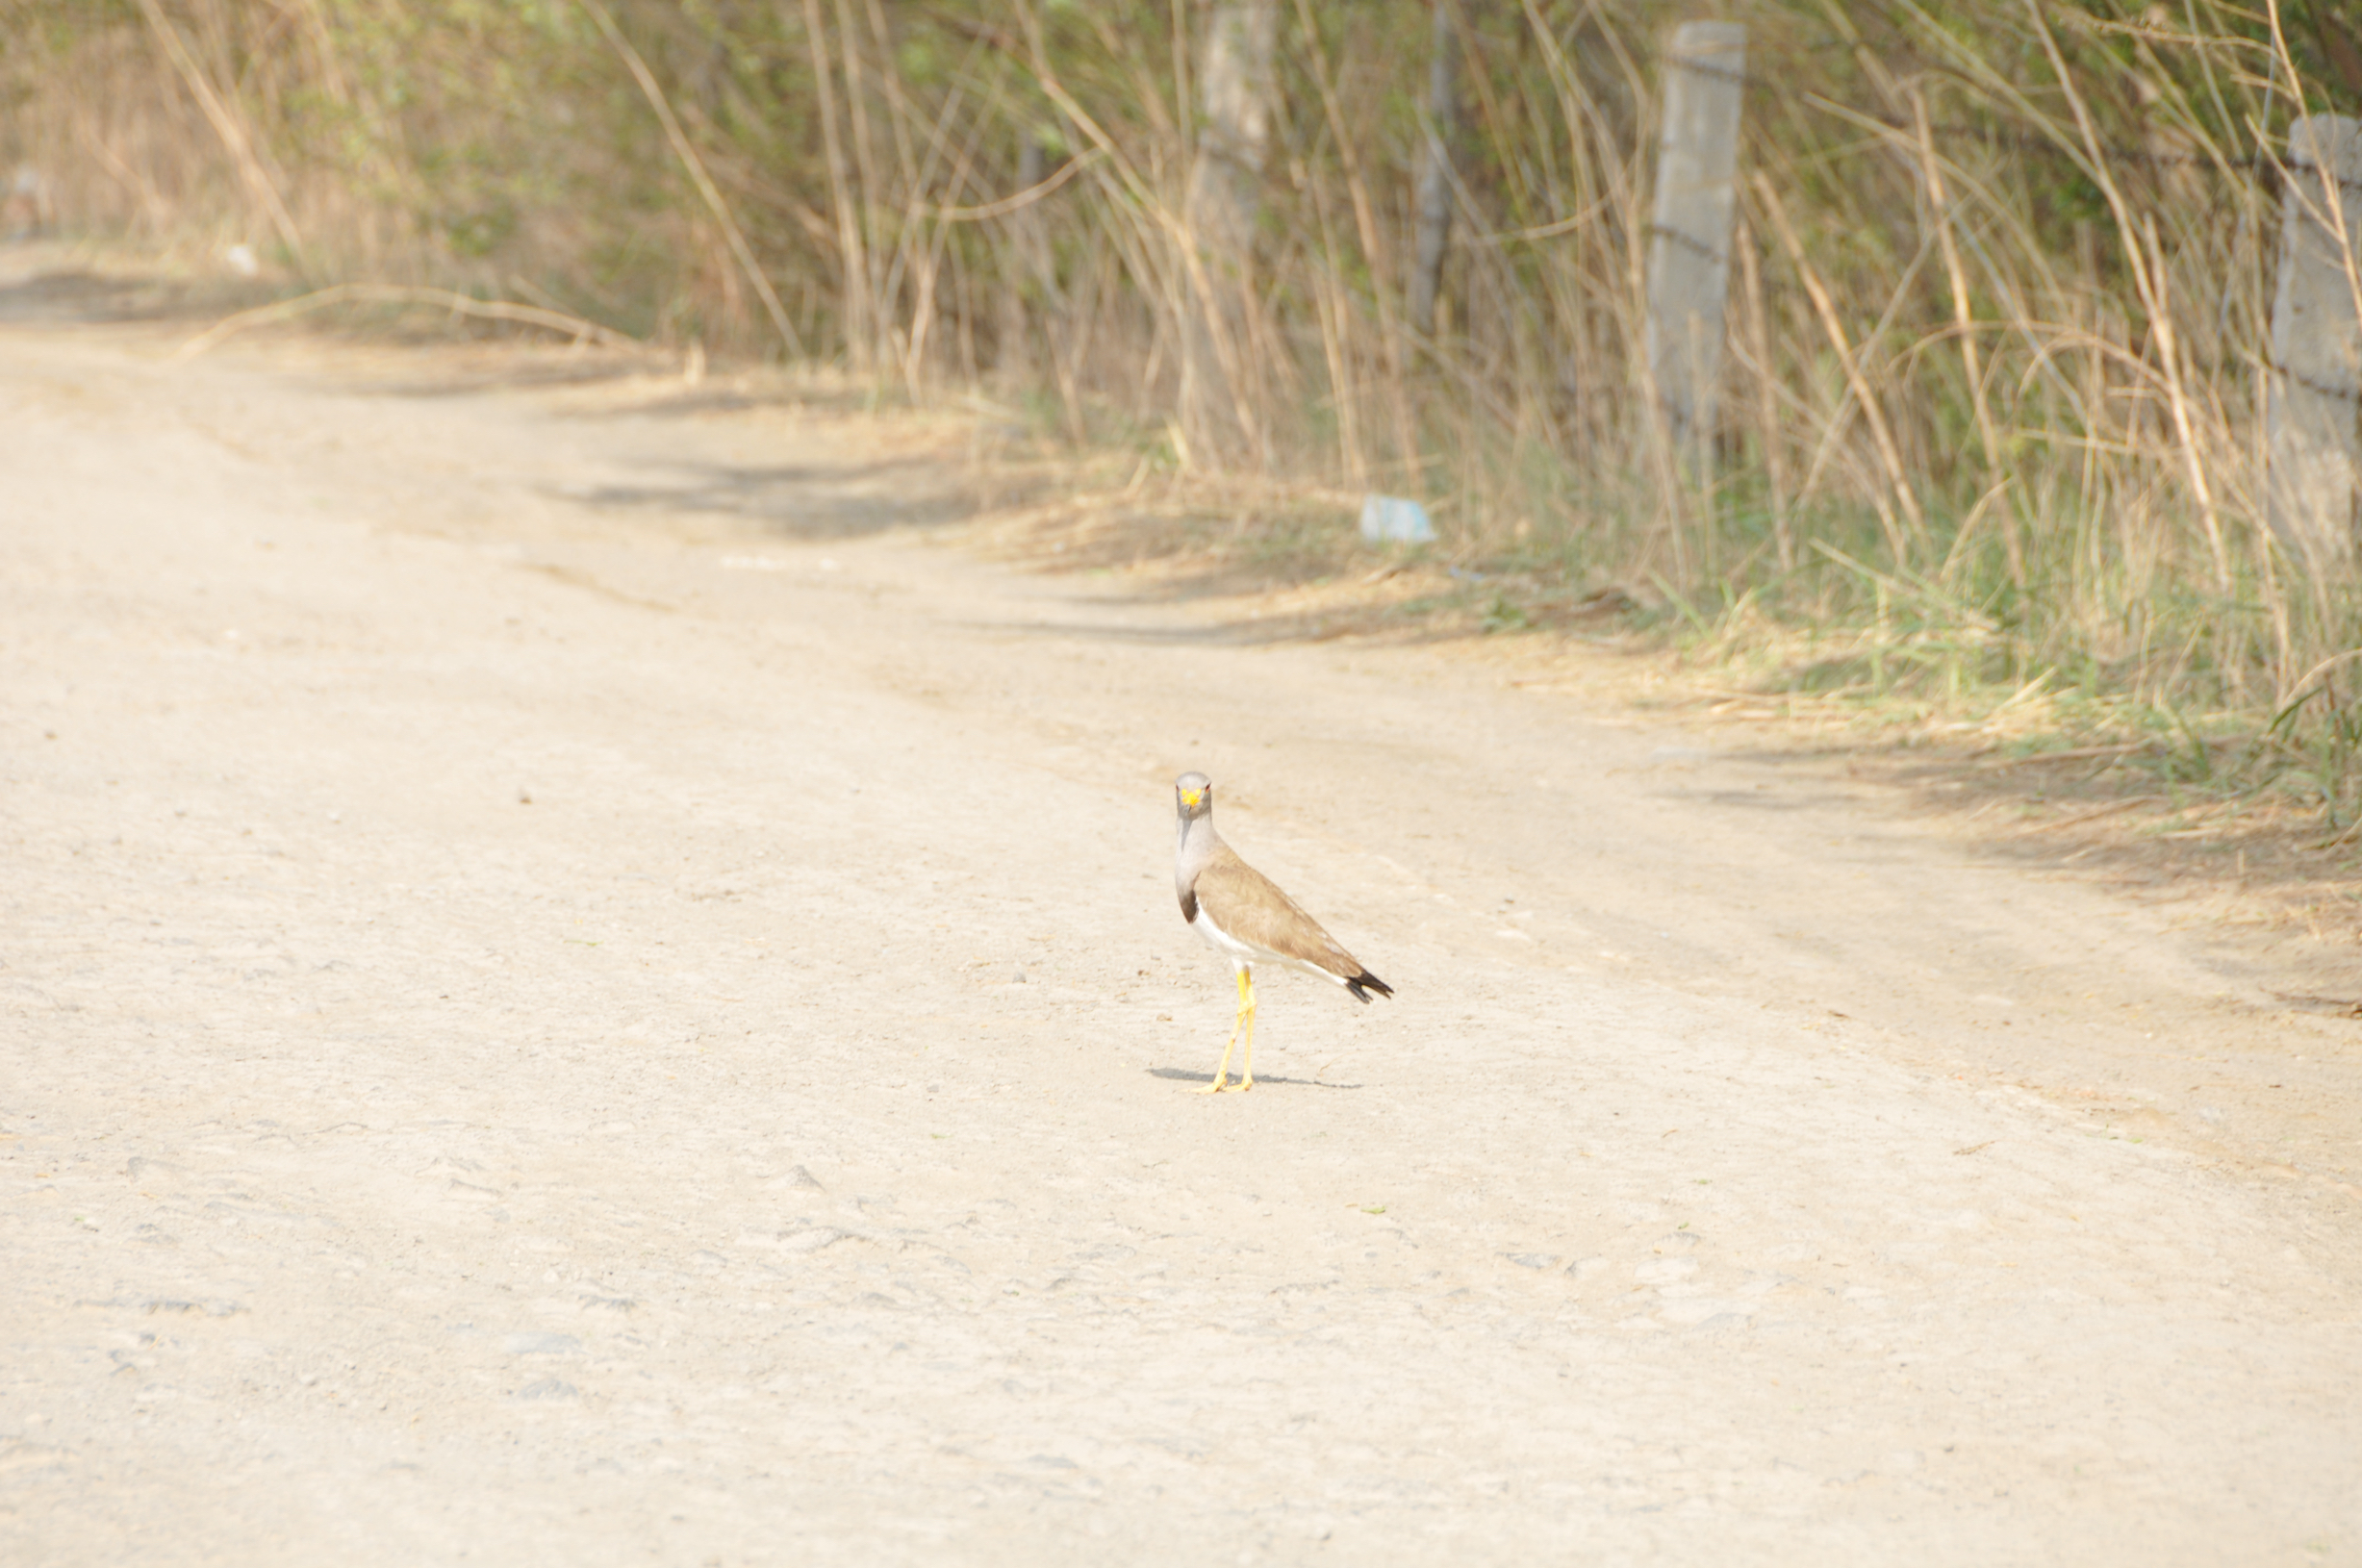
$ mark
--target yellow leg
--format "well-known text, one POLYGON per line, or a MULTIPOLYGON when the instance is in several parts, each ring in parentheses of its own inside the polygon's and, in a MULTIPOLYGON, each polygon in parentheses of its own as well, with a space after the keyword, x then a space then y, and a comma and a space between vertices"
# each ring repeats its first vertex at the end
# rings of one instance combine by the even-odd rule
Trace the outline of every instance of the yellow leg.
POLYGON ((1253 1083, 1252 1062, 1256 1002, 1251 974, 1248 970, 1240 969, 1240 978, 1244 1001, 1243 1020, 1244 1041, 1244 1068, 1242 1079, 1235 1087, 1240 1092, 1251 1090, 1253 1083))
POLYGON ((1248 970, 1242 965, 1237 972, 1239 1005, 1233 1021, 1233 1028, 1215 1078, 1209 1085, 1196 1092, 1210 1094, 1222 1093, 1227 1086, 1228 1063, 1239 1042, 1242 1025, 1248 1028, 1250 1075, 1243 1088, 1251 1084, 1251 1025, 1253 1007, 1252 987, 1248 970))

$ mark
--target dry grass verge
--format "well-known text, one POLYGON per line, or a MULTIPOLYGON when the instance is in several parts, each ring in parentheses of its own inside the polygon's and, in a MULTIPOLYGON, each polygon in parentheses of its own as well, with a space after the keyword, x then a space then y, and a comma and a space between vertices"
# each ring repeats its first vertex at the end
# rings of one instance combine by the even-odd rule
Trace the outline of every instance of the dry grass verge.
POLYGON ((2362 1017, 2362 974, 2340 981, 2362 946, 2362 827, 2333 825, 2314 758, 2244 714, 2183 724, 2117 698, 2034 681, 2014 690, 1956 691, 1937 698, 1862 684, 1816 690, 1814 673, 1863 655, 1861 627, 1746 638, 1700 621, 1657 585, 1570 582, 1564 573, 1510 557, 1363 545, 1340 492, 1201 483, 1104 458, 1079 469, 1054 457, 1015 455, 987 432, 975 475, 979 508, 967 536, 981 550, 1038 570, 1109 575, 1140 593, 1209 602, 1241 641, 1420 644, 1438 656, 1493 666, 1505 683, 1704 730, 1719 745, 1831 770, 1899 792, 1933 827, 1986 854, 2109 883, 2142 898, 2174 900, 2232 939, 2304 940, 2322 962, 2323 991, 2288 995, 2292 1007, 2362 1017))

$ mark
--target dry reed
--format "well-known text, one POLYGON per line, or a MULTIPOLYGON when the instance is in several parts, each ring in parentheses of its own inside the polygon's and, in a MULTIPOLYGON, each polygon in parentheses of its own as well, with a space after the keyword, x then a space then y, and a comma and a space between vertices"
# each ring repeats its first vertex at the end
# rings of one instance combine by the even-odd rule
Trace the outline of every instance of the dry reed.
POLYGON ((1447 553, 1540 586, 1511 625, 1621 584, 1669 634, 1757 669, 1765 687, 1893 702, 2149 750, 2181 781, 2307 791, 2342 829, 2362 805, 2354 584, 2304 574, 2263 527, 2261 391, 2290 119, 2362 103, 2362 31, 2335 5, 1990 5, 1738 0, 1719 9, 1751 35, 1739 252, 1715 463, 1702 477, 1662 460, 1639 355, 1661 7, 1552 0, 1451 7, 1461 74, 1449 164, 1456 235, 1426 333, 1410 323, 1434 8, 1411 0, 1283 8, 1252 289, 1221 343, 1245 433, 1219 486, 1173 418, 1189 312, 1208 288, 1186 218, 1200 9, 991 0, 957 10, 875 0, 554 0, 535 7, 364 0, 0 0, 0 158, 40 170, 64 224, 207 255, 235 240, 267 253, 292 291, 363 281, 509 299, 637 337, 730 352, 826 356, 910 396, 987 388, 1032 408, 1046 435, 1133 452, 1128 472, 1232 506, 1368 486, 1422 495, 1445 521, 1447 553))

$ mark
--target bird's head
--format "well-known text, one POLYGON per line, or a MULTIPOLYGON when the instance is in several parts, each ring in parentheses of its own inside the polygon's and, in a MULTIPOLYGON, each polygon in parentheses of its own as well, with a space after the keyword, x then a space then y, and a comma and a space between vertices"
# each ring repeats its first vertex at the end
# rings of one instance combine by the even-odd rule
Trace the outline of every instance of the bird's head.
POLYGON ((1212 788, 1210 780, 1201 772, 1192 771, 1181 775, 1176 782, 1177 809, 1180 819, 1185 822, 1209 817, 1212 806, 1212 788))

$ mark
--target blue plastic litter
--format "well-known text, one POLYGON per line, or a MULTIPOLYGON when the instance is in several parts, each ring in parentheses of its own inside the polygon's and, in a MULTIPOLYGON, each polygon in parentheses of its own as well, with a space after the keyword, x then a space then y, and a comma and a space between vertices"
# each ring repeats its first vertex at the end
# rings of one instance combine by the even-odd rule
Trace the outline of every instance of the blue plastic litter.
POLYGON ((1417 544, 1434 542, 1436 536, 1425 508, 1415 500, 1371 493, 1364 497, 1359 521, 1360 538, 1370 544, 1390 543, 1417 544))

